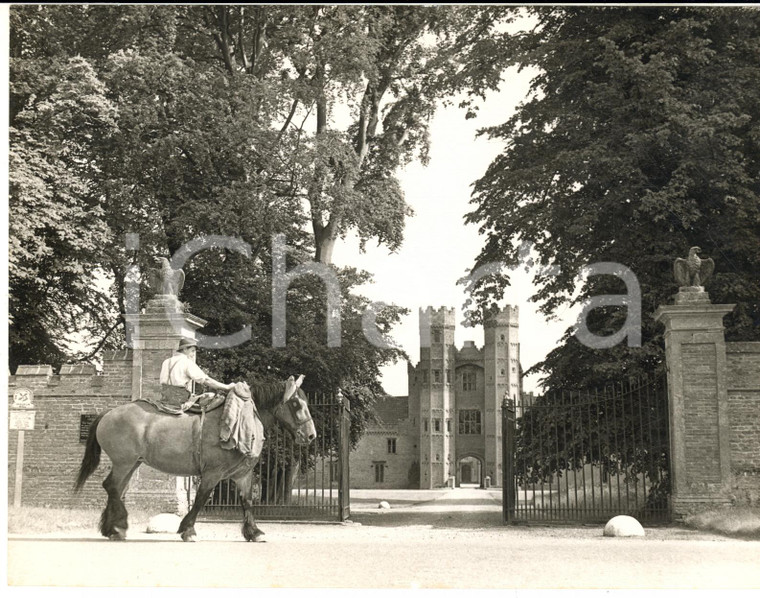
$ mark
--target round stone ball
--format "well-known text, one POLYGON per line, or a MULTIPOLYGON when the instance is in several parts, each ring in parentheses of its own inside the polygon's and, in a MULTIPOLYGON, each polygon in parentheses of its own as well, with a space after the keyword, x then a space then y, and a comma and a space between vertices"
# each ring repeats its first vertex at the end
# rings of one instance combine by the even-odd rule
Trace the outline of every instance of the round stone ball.
POLYGON ((381 509, 389 509, 391 508, 390 504, 386 501, 382 500, 378 505, 378 508, 381 509))
POLYGON ((645 532, 638 520, 633 517, 625 515, 620 515, 614 517, 607 522, 604 529, 603 535, 611 537, 625 537, 644 536, 645 532))
POLYGON ((154 516, 150 519, 147 525, 146 530, 147 533, 177 533, 181 520, 181 518, 175 514, 163 513, 154 516))

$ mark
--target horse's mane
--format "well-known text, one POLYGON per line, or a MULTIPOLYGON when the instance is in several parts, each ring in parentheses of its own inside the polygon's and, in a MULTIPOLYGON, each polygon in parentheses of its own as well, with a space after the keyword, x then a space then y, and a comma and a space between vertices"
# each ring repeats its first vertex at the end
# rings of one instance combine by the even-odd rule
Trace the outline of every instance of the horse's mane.
POLYGON ((281 400, 285 389, 285 382, 254 382, 248 381, 254 402, 259 409, 270 409, 276 406, 277 402, 281 400))

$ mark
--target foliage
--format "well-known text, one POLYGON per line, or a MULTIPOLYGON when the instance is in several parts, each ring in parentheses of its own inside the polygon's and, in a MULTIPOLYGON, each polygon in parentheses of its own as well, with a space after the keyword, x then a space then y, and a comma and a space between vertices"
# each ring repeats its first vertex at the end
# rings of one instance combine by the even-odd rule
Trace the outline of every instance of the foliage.
MULTIPOLYGON (((469 222, 479 223, 487 239, 474 267, 498 261, 517 267, 528 243, 538 255, 535 299, 549 317, 563 304, 578 304, 595 295, 625 293, 623 282, 611 276, 592 276, 579 283, 578 275, 588 263, 617 262, 631 269, 639 281, 642 298, 642 348, 619 345, 609 350, 592 350, 578 343, 569 329, 560 345, 532 370, 545 374, 544 383, 549 389, 593 387, 627 376, 646 373, 663 360, 661 332, 650 315, 677 290, 672 274, 672 260, 697 245, 716 261, 716 274, 706 286, 713 302, 738 304, 726 320, 728 340, 760 339, 760 209, 758 177, 760 166, 760 68, 758 39, 760 14, 747 8, 652 8, 532 7, 528 11, 538 24, 531 30, 515 36, 502 34, 472 60, 467 74, 513 66, 538 68, 531 95, 508 121, 485 131, 491 137, 505 141, 506 147, 475 186, 469 222)), ((618 331, 627 313, 621 307, 592 310, 588 329, 601 336, 618 331)), ((510 277, 503 273, 475 285, 473 297, 482 305, 502 298, 510 277)), ((483 86, 471 85, 476 94, 483 86)))
MULTIPOLYGON (((626 419, 595 416, 609 413, 610 400, 603 393, 586 395, 589 421, 579 421, 577 390, 609 387, 632 377, 650 376, 664 361, 662 330, 652 317, 658 306, 669 303, 677 288, 673 275, 673 260, 697 246, 716 261, 716 274, 705 287, 714 303, 737 303, 726 322, 728 340, 760 340, 760 101, 760 13, 746 8, 566 7, 527 8, 533 28, 517 35, 495 32, 490 41, 476 46, 457 84, 474 98, 500 83, 496 74, 511 66, 535 69, 530 95, 507 121, 483 132, 506 145, 475 186, 468 222, 479 224, 487 239, 472 269, 500 261, 509 267, 534 266, 535 300, 549 318, 564 305, 581 304, 598 295, 627 293, 623 281, 610 275, 579 277, 585 265, 611 261, 631 268, 641 289, 641 347, 629 347, 624 341, 610 349, 593 349, 580 343, 570 328, 558 346, 526 373, 542 372, 545 395, 518 420, 516 456, 525 481, 532 482, 591 464, 631 477, 643 473, 656 482, 646 496, 650 507, 662 506, 669 488, 666 417, 652 417, 653 429, 636 427, 636 411, 663 413, 667 398, 661 393, 653 407, 634 394, 616 408, 626 419)), ((503 298, 511 282, 506 268, 469 288, 472 302, 482 309, 503 298)), ((620 330, 629 314, 623 306, 592 309, 586 321, 589 331, 606 337, 620 330)))
MULTIPOLYGON (((349 269, 335 271, 341 281, 343 346, 325 347, 324 287, 307 277, 293 281, 288 296, 288 346, 271 348, 271 245, 273 234, 288 236, 290 268, 310 261, 324 245, 355 229, 364 243, 373 238, 393 249, 401 243, 404 220, 409 211, 393 171, 415 156, 425 158, 427 120, 432 116, 433 96, 420 91, 425 59, 436 57, 435 46, 423 41, 438 9, 391 7, 217 6, 81 6, 16 6, 11 9, 11 365, 82 358, 66 348, 65 339, 75 331, 94 349, 123 343, 123 330, 112 330, 127 306, 125 277, 132 266, 147 274, 157 255, 171 255, 190 240, 222 235, 248 243, 250 257, 222 249, 201 252, 183 267, 188 275, 182 299, 209 322, 205 334, 227 334, 249 324, 253 341, 226 351, 206 351, 199 357, 213 376, 224 379, 246 377, 273 379, 304 372, 307 388, 332 393, 340 386, 351 402, 353 443, 371 416, 373 399, 380 394, 379 367, 404 355, 399 350, 375 348, 364 339, 360 322, 369 301, 353 292, 369 275, 349 269), (126 248, 128 233, 139 234, 139 248, 126 248), (317 218, 325 218, 326 236, 313 229, 317 218), (355 124, 337 125, 345 115, 355 124)), ((404 311, 390 306, 377 317, 379 327, 386 334, 404 311)), ((143 284, 141 303, 149 296, 143 284)))
POLYGON ((59 365, 66 355, 55 337, 60 334, 104 330, 112 325, 114 307, 110 296, 96 285, 98 272, 85 266, 99 261, 102 247, 110 242, 110 232, 103 221, 104 205, 97 191, 97 180, 102 164, 97 152, 103 140, 112 134, 116 126, 116 107, 106 98, 105 87, 89 64, 79 57, 34 60, 12 58, 10 67, 9 190, 9 290, 11 367, 40 358, 59 365))

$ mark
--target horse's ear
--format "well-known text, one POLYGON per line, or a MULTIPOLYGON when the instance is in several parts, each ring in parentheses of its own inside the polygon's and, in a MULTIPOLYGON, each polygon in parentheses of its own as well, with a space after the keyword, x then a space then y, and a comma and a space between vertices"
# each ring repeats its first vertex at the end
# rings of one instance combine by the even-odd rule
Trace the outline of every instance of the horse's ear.
POLYGON ((295 384, 297 388, 301 388, 300 387, 305 377, 302 373, 296 381, 295 384))
POLYGON ((296 384, 292 375, 287 380, 285 384, 285 390, 283 396, 283 401, 287 401, 289 399, 295 394, 296 390, 296 384))

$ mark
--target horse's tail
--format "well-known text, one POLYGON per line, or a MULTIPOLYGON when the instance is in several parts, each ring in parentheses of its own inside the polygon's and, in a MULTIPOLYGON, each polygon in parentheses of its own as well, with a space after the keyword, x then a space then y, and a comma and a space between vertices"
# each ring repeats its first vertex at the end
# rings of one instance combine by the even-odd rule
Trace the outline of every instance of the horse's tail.
POLYGON ((74 493, 79 492, 88 478, 96 469, 100 462, 101 452, 101 448, 98 442, 96 434, 97 427, 101 419, 107 411, 97 416, 90 427, 84 455, 76 482, 74 488, 74 493))

